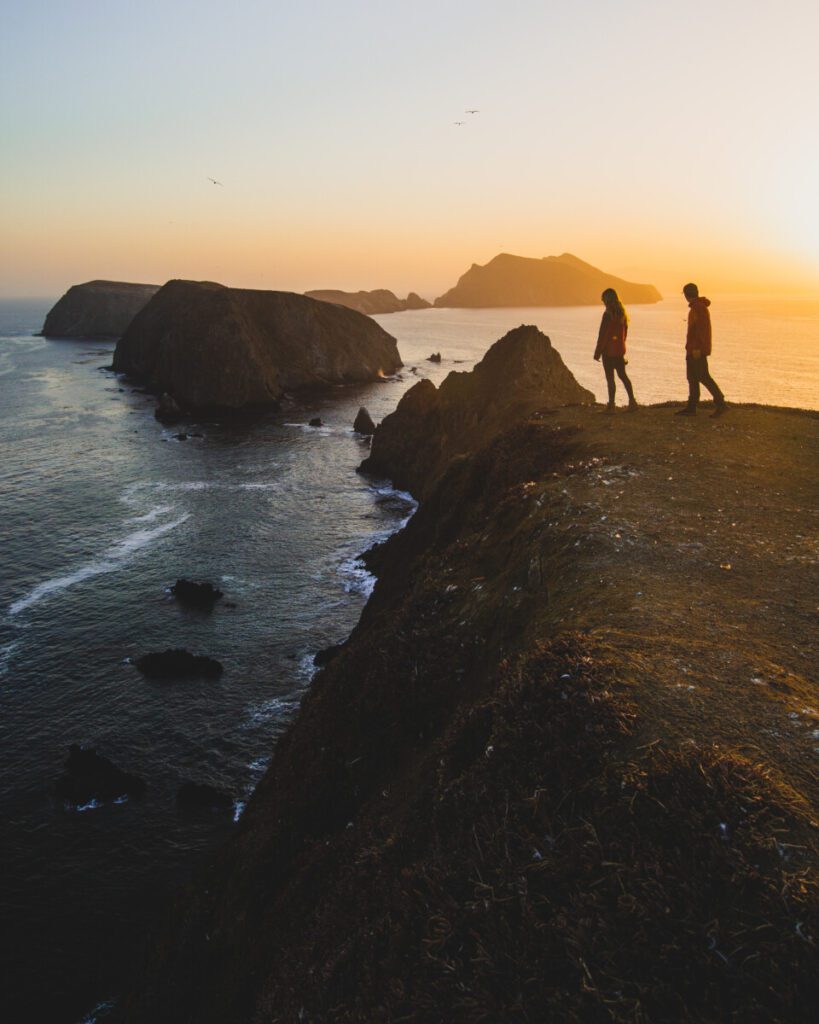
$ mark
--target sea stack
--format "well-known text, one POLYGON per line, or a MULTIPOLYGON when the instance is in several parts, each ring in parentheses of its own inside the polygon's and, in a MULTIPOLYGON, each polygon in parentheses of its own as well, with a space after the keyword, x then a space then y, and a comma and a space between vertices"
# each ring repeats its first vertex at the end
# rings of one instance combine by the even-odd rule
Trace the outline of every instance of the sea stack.
POLYGON ((171 395, 185 411, 230 410, 275 404, 286 391, 338 384, 367 382, 395 372, 402 364, 394 338, 367 317, 355 311, 292 293, 228 288, 217 283, 176 280, 167 283, 135 318, 115 349, 113 368, 145 383, 151 390, 171 395))
POLYGON ((42 333, 44 337, 87 339, 120 338, 133 318, 147 303, 159 289, 159 285, 130 283, 97 280, 72 286, 47 314, 42 333))
POLYGON ((471 372, 451 372, 438 388, 426 378, 406 392, 394 412, 386 417, 374 433, 371 453, 361 466, 362 471, 391 478, 399 488, 408 490, 418 499, 425 497, 454 456, 474 452, 505 428, 524 420, 536 412, 570 405, 593 404, 594 394, 579 385, 548 338, 534 326, 521 325, 496 342, 471 372))
POLYGON ((551 256, 540 259, 528 258, 501 253, 484 266, 474 264, 459 280, 456 286, 435 300, 435 307, 524 307, 565 306, 598 304, 603 289, 614 287, 624 303, 656 303, 663 297, 653 285, 632 283, 600 270, 570 254, 565 253, 560 256, 551 256))

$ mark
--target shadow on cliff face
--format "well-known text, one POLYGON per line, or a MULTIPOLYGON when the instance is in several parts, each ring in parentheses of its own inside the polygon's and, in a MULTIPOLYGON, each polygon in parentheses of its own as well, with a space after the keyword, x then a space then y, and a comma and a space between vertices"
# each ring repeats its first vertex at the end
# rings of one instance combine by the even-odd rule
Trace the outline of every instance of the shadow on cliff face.
POLYGON ((623 683, 617 649, 562 625, 568 604, 582 604, 599 580, 579 571, 574 532, 562 539, 548 529, 564 485, 597 458, 582 429, 529 421, 500 436, 478 455, 456 459, 404 531, 370 556, 380 581, 351 639, 317 678, 297 720, 282 740, 230 846, 174 911, 149 955, 142 981, 120 1008, 120 1018, 135 1021, 493 1022, 506 1021, 794 1021, 810 1019, 818 991, 813 965, 818 921, 809 854, 812 839, 804 807, 757 765, 707 744, 642 741, 638 687, 623 683))

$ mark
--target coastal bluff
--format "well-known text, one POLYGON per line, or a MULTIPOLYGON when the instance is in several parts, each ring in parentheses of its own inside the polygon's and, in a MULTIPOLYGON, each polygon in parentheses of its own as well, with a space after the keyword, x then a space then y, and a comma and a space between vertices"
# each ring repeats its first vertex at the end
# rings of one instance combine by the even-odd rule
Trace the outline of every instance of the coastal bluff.
POLYGON ((411 291, 405 300, 400 299, 389 289, 377 289, 369 291, 350 292, 331 290, 312 290, 304 293, 309 297, 322 301, 338 304, 368 315, 374 315, 430 308, 432 304, 411 291))
POLYGON ((389 477, 399 488, 408 490, 417 498, 424 498, 455 456, 475 452, 503 430, 539 411, 570 405, 594 404, 594 394, 579 385, 548 338, 536 326, 520 325, 494 344, 471 372, 450 372, 438 388, 426 378, 407 391, 394 411, 375 429, 370 456, 361 465, 362 472, 389 477))
POLYGON ((396 372, 402 364, 394 338, 367 317, 355 311, 293 293, 229 288, 216 283, 173 280, 164 285, 135 318, 116 346, 112 368, 142 382, 152 391, 169 394, 185 412, 214 409, 234 410, 277 403, 285 392, 330 385, 365 382, 396 372))
POLYGON ((378 581, 355 629, 318 673, 227 844, 174 900, 109 1019, 117 1024, 246 1024, 250 1021, 310 1021, 323 1024, 530 1021, 714 1024, 720 1020, 812 1024, 816 1002, 817 880, 816 637, 806 626, 815 612, 815 484, 819 418, 796 411, 734 406, 724 419, 676 419, 664 405, 610 418, 578 404, 512 423, 474 452, 452 460, 405 527, 367 557, 378 581))
POLYGON ((99 339, 120 338, 134 317, 160 289, 158 285, 95 280, 73 286, 63 295, 47 314, 41 334, 50 338, 99 339))
POLYGON ((614 287, 625 304, 654 303, 663 298, 653 285, 633 283, 604 272, 568 253, 539 259, 523 257, 503 253, 482 266, 475 264, 459 278, 457 284, 434 302, 435 307, 453 307, 466 308, 570 306, 599 304, 602 291, 609 287, 614 287))

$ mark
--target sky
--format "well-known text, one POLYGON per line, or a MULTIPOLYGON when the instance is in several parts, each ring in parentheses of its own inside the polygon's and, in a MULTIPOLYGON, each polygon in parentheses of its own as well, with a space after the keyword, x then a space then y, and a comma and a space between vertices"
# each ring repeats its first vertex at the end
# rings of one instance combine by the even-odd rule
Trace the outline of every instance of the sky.
POLYGON ((447 290, 474 263, 483 264, 502 251, 533 258, 570 252, 608 272, 671 292, 692 278, 706 291, 819 294, 819 5, 813 0, 689 0, 684 5, 655 0, 468 0, 345 0, 219 0, 5 0, 0 25, 0 295, 58 296, 72 284, 96 278, 157 283, 176 277, 213 280, 234 286, 302 291, 317 288, 413 290, 431 299, 447 290))

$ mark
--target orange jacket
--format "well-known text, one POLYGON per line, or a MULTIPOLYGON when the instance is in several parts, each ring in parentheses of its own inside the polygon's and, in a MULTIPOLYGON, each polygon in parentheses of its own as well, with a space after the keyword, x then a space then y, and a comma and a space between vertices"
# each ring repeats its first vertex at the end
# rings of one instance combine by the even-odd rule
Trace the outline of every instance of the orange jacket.
POLYGON ((700 296, 689 302, 689 308, 686 345, 686 352, 691 353, 696 350, 703 356, 711 355, 712 343, 712 334, 710 313, 708 308, 711 304, 709 299, 700 296))
POLYGON ((602 317, 595 353, 595 359, 598 355, 617 356, 624 356, 626 351, 626 339, 628 331, 628 323, 626 319, 622 319, 612 316, 607 309, 602 317))

